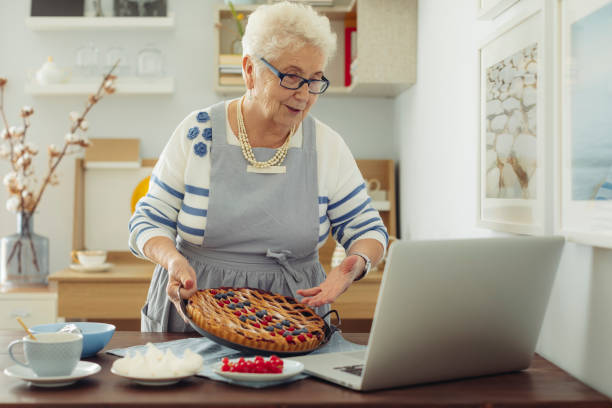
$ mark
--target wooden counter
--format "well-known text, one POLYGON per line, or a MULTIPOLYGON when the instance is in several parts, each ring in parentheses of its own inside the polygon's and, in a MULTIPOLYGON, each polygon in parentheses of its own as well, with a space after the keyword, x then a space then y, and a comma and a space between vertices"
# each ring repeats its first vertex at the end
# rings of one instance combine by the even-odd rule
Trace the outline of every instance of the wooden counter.
MULTIPOLYGON (((246 388, 195 376, 172 386, 154 388, 136 385, 123 378, 111 374, 109 370, 116 357, 100 352, 96 357, 87 359, 102 366, 101 372, 64 388, 49 389, 33 387, 18 379, 0 375, 0 407, 67 407, 86 406, 123 407, 226 407, 230 406, 287 407, 386 407, 475 407, 492 408, 501 407, 610 408, 612 404, 608 398, 575 379, 546 360, 536 355, 530 368, 521 372, 364 393, 349 390, 314 378, 310 378, 279 386, 262 389, 246 388)), ((184 334, 124 332, 116 332, 106 349, 184 338, 184 334)), ((14 365, 7 353, 8 342, 23 336, 23 331, 0 331, 0 364, 2 368, 14 365)), ((345 334, 346 339, 363 344, 367 342, 367 334, 345 334)))
MULTIPOLYGON (((104 272, 81 272, 68 269, 61 270, 50 275, 48 280, 57 288, 58 310, 57 315, 68 320, 83 319, 109 322, 124 330, 138 330, 140 326, 140 311, 144 304, 154 268, 153 264, 146 262, 129 262, 114 262, 114 267, 104 272)), ((357 332, 365 332, 369 331, 383 272, 377 271, 356 282, 332 304, 332 308, 338 310, 343 323, 342 327, 344 331, 357 332)))
POLYGON ((150 263, 116 263, 110 270, 103 272, 81 272, 68 269, 61 270, 50 275, 48 280, 56 285, 58 297, 58 315, 67 319, 82 319, 106 321, 118 321, 122 320, 133 321, 140 321, 140 310, 145 302, 150 281, 155 267, 150 263))

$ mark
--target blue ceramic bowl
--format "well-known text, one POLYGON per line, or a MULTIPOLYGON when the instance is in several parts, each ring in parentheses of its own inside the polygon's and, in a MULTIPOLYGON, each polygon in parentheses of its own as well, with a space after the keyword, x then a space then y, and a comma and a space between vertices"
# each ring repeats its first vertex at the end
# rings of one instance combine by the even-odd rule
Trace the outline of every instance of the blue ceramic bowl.
POLYGON ((37 325, 30 328, 32 333, 56 332, 66 325, 69 324, 74 324, 79 328, 83 336, 83 347, 81 356, 82 358, 91 357, 95 355, 106 346, 112 337, 115 331, 115 326, 110 324, 93 322, 67 322, 63 323, 56 323, 37 325))

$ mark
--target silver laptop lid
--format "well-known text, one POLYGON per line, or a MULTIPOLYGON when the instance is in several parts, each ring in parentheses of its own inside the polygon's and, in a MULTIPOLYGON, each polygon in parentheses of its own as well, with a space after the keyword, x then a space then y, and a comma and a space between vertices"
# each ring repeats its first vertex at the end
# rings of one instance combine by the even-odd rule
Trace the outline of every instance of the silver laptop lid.
POLYGON ((362 389, 374 389, 512 371, 527 368, 533 355, 564 242, 562 238, 542 237, 512 237, 507 238, 466 239, 431 241, 395 241, 390 250, 380 289, 366 357, 362 389))

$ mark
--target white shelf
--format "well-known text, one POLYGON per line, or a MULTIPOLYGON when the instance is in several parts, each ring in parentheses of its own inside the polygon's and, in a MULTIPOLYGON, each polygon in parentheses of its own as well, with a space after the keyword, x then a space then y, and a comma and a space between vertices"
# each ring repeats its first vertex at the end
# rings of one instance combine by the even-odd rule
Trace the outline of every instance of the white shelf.
POLYGON ((98 30, 102 29, 109 30, 156 29, 172 29, 174 26, 174 13, 169 13, 168 17, 32 17, 30 16, 26 17, 26 26, 33 31, 55 31, 78 30, 98 30))
MULTIPOLYGON (((355 9, 356 0, 335 0, 333 6, 319 6, 313 5, 313 8, 318 12, 325 15, 329 18, 343 18, 348 13, 355 9)), ((234 7, 236 12, 251 13, 261 4, 235 4, 234 7)), ((228 5, 219 5, 218 8, 221 13, 222 17, 231 17, 231 11, 228 5)))
POLYGON ((105 162, 99 161, 85 161, 85 169, 107 169, 116 170, 133 169, 137 169, 142 168, 140 159, 139 161, 129 162, 121 162, 103 161, 105 162))
POLYGON ((373 208, 379 211, 386 211, 390 210, 391 206, 389 201, 372 201, 371 204, 373 208))
MULTIPOLYGON (((123 78, 119 77, 116 82, 116 94, 131 95, 157 95, 170 94, 174 92, 174 77, 167 77, 151 79, 133 78, 123 78)), ((34 95, 87 95, 96 92, 100 84, 100 79, 96 77, 95 81, 79 82, 70 82, 57 84, 43 85, 35 83, 26 84, 25 89, 26 93, 34 95)))
MULTIPOLYGON (((245 93, 245 87, 240 85, 217 85, 215 88, 215 92, 221 95, 230 96, 237 96, 241 95, 245 93)), ((354 87, 330 86, 325 92, 322 96, 327 95, 333 95, 337 96, 350 95, 353 88, 354 87)))

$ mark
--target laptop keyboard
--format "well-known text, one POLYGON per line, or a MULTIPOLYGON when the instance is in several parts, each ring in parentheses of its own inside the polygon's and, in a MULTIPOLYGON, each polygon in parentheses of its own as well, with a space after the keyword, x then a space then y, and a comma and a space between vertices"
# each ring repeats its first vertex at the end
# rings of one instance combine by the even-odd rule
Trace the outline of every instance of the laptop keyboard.
POLYGON ((338 367, 334 367, 334 369, 358 376, 362 376, 363 366, 365 365, 361 364, 357 364, 355 365, 351 365, 338 367))

